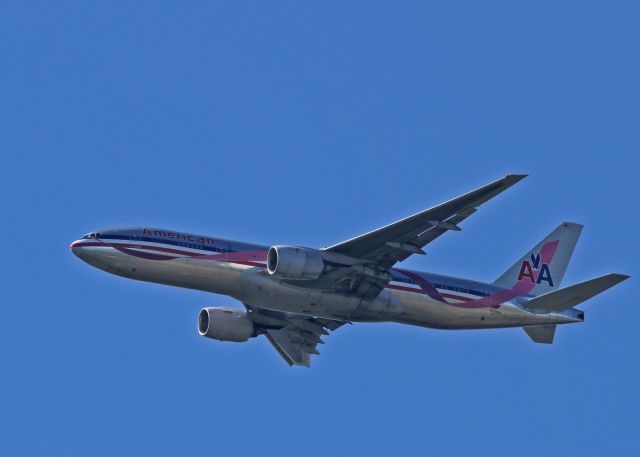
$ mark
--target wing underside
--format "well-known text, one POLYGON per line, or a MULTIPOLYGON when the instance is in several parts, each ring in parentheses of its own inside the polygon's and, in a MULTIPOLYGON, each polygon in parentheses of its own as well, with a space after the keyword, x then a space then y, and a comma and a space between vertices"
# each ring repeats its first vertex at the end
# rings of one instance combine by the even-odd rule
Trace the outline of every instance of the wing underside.
POLYGON ((249 315, 258 329, 262 332, 284 360, 290 365, 310 366, 311 355, 318 354, 317 345, 325 342, 320 338, 348 322, 311 317, 290 313, 269 310, 245 305, 249 311, 249 315))

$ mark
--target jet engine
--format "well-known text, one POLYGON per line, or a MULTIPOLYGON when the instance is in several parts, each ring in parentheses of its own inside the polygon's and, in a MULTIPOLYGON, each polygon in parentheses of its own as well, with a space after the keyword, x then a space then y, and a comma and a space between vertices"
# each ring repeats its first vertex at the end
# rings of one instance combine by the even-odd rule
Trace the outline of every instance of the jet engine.
POLYGON ((215 307, 204 308, 200 311, 198 319, 198 330, 201 336, 224 341, 244 342, 255 335, 255 329, 253 321, 248 316, 246 311, 231 308, 215 307))
POLYGON ((267 269, 269 274, 278 276, 289 279, 306 279, 311 280, 318 279, 325 270, 325 263, 322 255, 320 251, 313 249, 288 246, 273 246, 268 250, 267 261, 267 269))

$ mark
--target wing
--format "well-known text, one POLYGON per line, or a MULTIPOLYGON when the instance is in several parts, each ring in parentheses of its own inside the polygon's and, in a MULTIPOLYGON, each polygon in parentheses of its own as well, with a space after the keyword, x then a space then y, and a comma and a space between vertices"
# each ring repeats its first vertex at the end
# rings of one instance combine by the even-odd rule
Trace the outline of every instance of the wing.
POLYGON ((527 176, 510 174, 505 177, 461 196, 388 225, 324 249, 333 252, 368 261, 384 268, 388 268, 414 254, 424 254, 423 247, 444 233, 450 230, 460 230, 458 224, 475 212, 477 207, 509 188, 527 176))
POLYGON ((345 255, 362 260, 362 264, 332 272, 317 281, 307 281, 307 286, 346 292, 352 292, 367 299, 374 299, 391 279, 388 269, 413 254, 424 254, 423 247, 449 230, 462 230, 457 225, 475 212, 478 206, 495 197, 527 176, 510 174, 505 177, 466 194, 386 226, 324 249, 327 251, 345 255))
POLYGON ((285 361, 290 365, 310 366, 310 354, 320 354, 315 347, 319 344, 324 344, 320 335, 325 335, 348 322, 318 318, 314 318, 290 313, 268 310, 246 305, 249 315, 260 332, 264 334, 285 361))

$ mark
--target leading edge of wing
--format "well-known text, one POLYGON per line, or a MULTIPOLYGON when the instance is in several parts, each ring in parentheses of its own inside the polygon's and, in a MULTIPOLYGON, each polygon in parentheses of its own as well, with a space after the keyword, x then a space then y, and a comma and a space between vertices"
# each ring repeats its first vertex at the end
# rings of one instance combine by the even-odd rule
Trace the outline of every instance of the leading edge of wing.
POLYGON ((433 221, 444 222, 464 210, 477 207, 506 190, 529 175, 523 174, 507 174, 505 177, 438 205, 412 215, 390 224, 334 245, 324 248, 324 250, 335 252, 357 258, 366 258, 387 243, 392 242, 408 242, 427 230, 434 227, 433 221))

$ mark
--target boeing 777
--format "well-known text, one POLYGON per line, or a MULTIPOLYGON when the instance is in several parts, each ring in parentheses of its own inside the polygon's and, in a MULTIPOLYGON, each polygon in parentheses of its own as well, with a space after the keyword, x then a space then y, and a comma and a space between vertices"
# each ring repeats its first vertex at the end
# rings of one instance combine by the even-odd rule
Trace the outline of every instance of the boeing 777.
POLYGON ((107 230, 89 233, 71 244, 72 253, 91 265, 113 274, 133 279, 228 295, 242 302, 245 308, 208 307, 201 310, 198 317, 199 335, 219 340, 241 342, 263 334, 288 364, 310 366, 310 354, 318 354, 317 345, 323 342, 321 337, 347 323, 360 322, 394 322, 441 329, 475 329, 521 327, 535 343, 552 343, 557 325, 584 321, 584 312, 574 307, 629 277, 621 274, 609 274, 564 288, 559 287, 582 228, 578 223, 564 222, 491 283, 487 283, 398 268, 396 264, 415 254, 424 254, 425 246, 447 232, 460 230, 461 222, 476 212, 478 207, 523 179, 526 175, 511 174, 471 192, 388 225, 340 243, 320 249, 283 245, 265 246, 148 227, 107 230))

